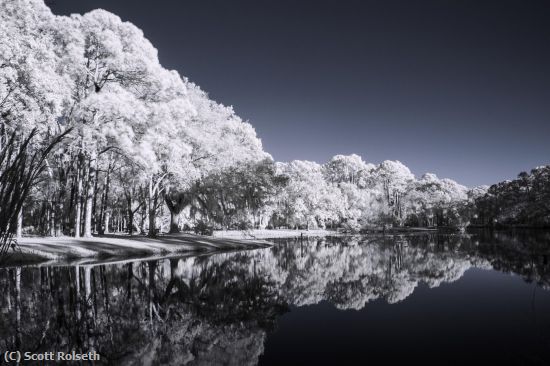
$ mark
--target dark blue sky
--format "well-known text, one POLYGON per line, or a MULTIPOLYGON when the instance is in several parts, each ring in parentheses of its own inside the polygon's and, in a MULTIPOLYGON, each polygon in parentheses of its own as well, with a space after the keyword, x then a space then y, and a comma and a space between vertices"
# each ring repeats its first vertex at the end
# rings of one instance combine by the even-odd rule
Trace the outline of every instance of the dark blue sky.
POLYGON ((187 1, 51 0, 49 4, 56 14, 82 13, 95 8, 106 9, 137 25, 158 49, 164 67, 176 69, 206 90, 213 99, 234 107, 239 115, 254 125, 267 150, 279 161, 302 159, 324 162, 335 154, 357 153, 371 163, 393 158, 402 161, 417 175, 430 171, 441 177, 449 177, 467 185, 489 184, 514 177, 521 171, 550 162, 550 1, 502 0, 364 1, 280 0, 276 1, 202 0, 187 1))

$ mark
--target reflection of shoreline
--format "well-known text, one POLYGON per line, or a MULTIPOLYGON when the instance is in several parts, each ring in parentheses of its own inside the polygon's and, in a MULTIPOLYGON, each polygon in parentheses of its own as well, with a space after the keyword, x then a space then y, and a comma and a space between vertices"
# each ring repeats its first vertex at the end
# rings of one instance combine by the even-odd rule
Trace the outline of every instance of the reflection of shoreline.
POLYGON ((281 240, 270 249, 106 265, 84 265, 76 267, 41 267, 14 269, 0 269, 0 285, 6 295, 1 301, 2 309, 0 342, 16 347, 16 337, 9 333, 10 329, 20 329, 20 343, 43 349, 68 347, 83 351, 97 349, 104 359, 115 363, 130 364, 143 359, 161 360, 182 364, 192 362, 207 364, 233 359, 235 364, 255 364, 262 352, 266 332, 273 328, 279 316, 287 311, 287 304, 301 306, 327 301, 340 309, 362 309, 369 302, 382 298, 389 303, 399 302, 409 296, 421 282, 433 287, 458 280, 470 268, 491 268, 518 273, 528 281, 534 281, 548 288, 549 271, 548 264, 544 264, 544 239, 512 238, 502 234, 486 237, 484 233, 473 235, 429 235, 374 237, 332 237, 303 240, 281 240), (19 286, 15 276, 18 270, 21 274, 19 286))
POLYGON ((452 282, 458 280, 471 266, 489 268, 488 263, 463 252, 456 253, 452 251, 454 243, 437 243, 428 241, 420 245, 411 245, 412 237, 395 237, 393 238, 359 238, 351 241, 344 245, 332 245, 322 241, 315 243, 316 249, 301 255, 297 254, 300 258, 293 262, 294 268, 289 271, 289 276, 281 286, 285 288, 284 294, 288 302, 298 306, 314 304, 327 300, 340 309, 362 309, 368 302, 381 298, 390 303, 398 302, 408 297, 421 281, 431 287, 437 287, 443 282, 452 282), (452 248, 443 249, 444 244, 452 248), (297 280, 303 282, 296 286, 297 280))

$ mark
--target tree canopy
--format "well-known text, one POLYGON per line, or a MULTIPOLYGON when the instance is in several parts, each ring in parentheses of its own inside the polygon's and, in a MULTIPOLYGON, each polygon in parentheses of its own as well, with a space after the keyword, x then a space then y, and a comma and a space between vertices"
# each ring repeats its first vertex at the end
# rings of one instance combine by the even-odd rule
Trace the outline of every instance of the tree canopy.
POLYGON ((113 231, 140 232, 154 237, 158 231, 177 231, 197 226, 215 228, 241 228, 290 227, 294 228, 339 227, 355 231, 388 226, 467 226, 473 217, 476 223, 523 223, 548 224, 547 166, 522 175, 516 180, 493 186, 469 189, 452 180, 427 173, 418 179, 402 162, 389 160, 373 165, 357 155, 336 155, 323 164, 307 161, 277 162, 265 151, 251 124, 241 119, 232 108, 214 101, 198 86, 173 70, 167 70, 159 62, 157 51, 136 26, 102 9, 81 15, 55 16, 41 0, 15 0, 0 3, 0 145, 5 152, 9 141, 21 141, 33 131, 33 140, 24 146, 30 157, 59 135, 71 131, 44 158, 44 168, 38 183, 32 185, 22 205, 24 230, 37 234, 87 236, 113 231))

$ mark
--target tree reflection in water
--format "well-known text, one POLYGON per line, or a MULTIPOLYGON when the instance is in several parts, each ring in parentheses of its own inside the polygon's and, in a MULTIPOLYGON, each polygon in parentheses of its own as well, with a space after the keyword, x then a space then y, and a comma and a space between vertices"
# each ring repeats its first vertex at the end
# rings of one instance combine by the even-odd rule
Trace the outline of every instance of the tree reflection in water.
POLYGON ((515 273, 545 289, 550 287, 550 266, 548 262, 550 237, 547 232, 511 234, 482 232, 470 235, 431 235, 325 238, 313 240, 279 240, 273 248, 252 251, 111 265, 56 266, 0 269, 0 285, 4 294, 1 301, 2 313, 0 320, 0 348, 39 352, 54 351, 99 352, 106 364, 214 364, 255 365, 262 353, 266 335, 274 329, 278 317, 288 311, 288 305, 301 306, 327 300, 340 309, 362 309, 370 301, 381 298, 395 304, 410 295, 421 281, 431 287, 457 280, 471 267, 483 268, 515 273))

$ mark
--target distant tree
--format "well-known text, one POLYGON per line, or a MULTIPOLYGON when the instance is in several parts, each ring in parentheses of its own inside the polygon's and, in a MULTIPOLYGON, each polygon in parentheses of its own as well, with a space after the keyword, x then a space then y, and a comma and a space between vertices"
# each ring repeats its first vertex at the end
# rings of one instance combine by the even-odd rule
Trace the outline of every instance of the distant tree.
POLYGON ((337 155, 331 158, 327 163, 323 165, 323 171, 327 181, 333 183, 351 183, 363 188, 367 185, 368 178, 375 166, 372 164, 368 164, 363 161, 361 157, 355 154, 350 155, 337 155))
POLYGON ((281 195, 276 209, 274 213, 286 226, 307 228, 314 227, 325 227, 327 222, 336 221, 340 218, 343 212, 343 206, 344 200, 339 189, 334 185, 325 180, 322 166, 316 163, 307 161, 293 161, 287 164, 278 163, 278 171, 288 179, 288 184, 281 195))
POLYGON ((415 177, 405 165, 398 161, 391 161, 387 160, 378 165, 374 171, 369 185, 378 192, 381 199, 386 203, 387 214, 395 218, 396 222, 401 223, 404 218, 403 211, 403 197, 410 183, 414 181, 415 177))
POLYGON ((404 199, 405 203, 405 210, 409 224, 416 226, 454 226, 459 224, 463 224, 459 214, 459 205, 466 202, 468 189, 452 180, 448 179, 440 179, 434 174, 427 173, 422 176, 420 180, 415 181, 410 184, 404 199))

